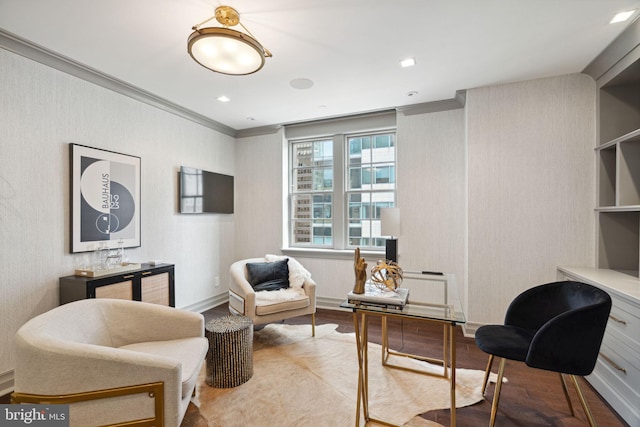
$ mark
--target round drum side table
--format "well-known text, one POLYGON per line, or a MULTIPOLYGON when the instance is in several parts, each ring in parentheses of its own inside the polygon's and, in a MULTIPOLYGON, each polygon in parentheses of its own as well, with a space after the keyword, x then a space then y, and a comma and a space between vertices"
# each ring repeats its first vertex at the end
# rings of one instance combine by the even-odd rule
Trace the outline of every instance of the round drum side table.
POLYGON ((250 318, 242 316, 226 316, 210 320, 205 327, 205 334, 209 341, 209 348, 206 359, 206 383, 212 387, 221 388, 229 388, 238 386, 249 380, 253 374, 253 325, 250 318))

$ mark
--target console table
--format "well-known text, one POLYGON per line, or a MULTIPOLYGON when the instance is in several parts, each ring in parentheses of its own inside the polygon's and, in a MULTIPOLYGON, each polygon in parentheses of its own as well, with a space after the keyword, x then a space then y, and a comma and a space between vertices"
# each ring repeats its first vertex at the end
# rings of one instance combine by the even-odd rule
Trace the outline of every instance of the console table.
POLYGON ((59 296, 61 305, 73 301, 90 298, 112 298, 142 301, 175 307, 174 264, 160 264, 156 265, 142 264, 141 269, 93 278, 73 275, 59 278, 59 296))
POLYGON ((359 366, 356 417, 356 427, 360 424, 361 406, 366 424, 370 422, 391 426, 395 425, 386 421, 373 418, 369 413, 368 394, 368 319, 372 316, 380 316, 382 321, 382 365, 392 368, 408 370, 419 374, 432 375, 448 379, 450 383, 450 405, 451 411, 450 426, 456 427, 455 384, 456 354, 455 327, 466 322, 457 294, 455 278, 451 273, 438 276, 405 273, 403 287, 408 279, 423 280, 441 283, 422 284, 417 288, 411 287, 408 303, 402 308, 390 308, 360 303, 352 303, 346 300, 339 306, 352 310, 355 330, 359 366), (443 359, 435 359, 412 354, 397 352, 389 349, 388 340, 387 321, 388 317, 422 321, 443 325, 443 359), (408 357, 442 365, 443 371, 441 375, 406 368, 390 363, 390 356, 408 357), (414 299, 413 294, 420 295, 420 300, 414 299))

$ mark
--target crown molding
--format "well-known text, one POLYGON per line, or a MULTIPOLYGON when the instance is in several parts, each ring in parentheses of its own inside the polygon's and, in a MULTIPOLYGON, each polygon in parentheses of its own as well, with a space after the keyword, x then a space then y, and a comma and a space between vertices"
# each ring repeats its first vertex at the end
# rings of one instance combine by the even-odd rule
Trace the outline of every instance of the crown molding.
POLYGON ((630 25, 594 59, 586 66, 582 72, 592 77, 596 81, 606 74, 610 70, 623 60, 626 55, 640 45, 640 18, 636 18, 630 25))
MULTIPOLYGON (((275 134, 283 127, 288 127, 333 121, 350 120, 356 117, 373 116, 379 114, 388 114, 391 110, 384 110, 355 113, 351 115, 331 117, 304 122, 286 123, 237 130, 137 87, 36 44, 0 28, 0 47, 6 50, 73 76, 173 114, 224 134, 236 138, 241 138, 264 135, 275 134)), ((413 115, 464 108, 466 97, 466 90, 458 90, 454 98, 399 107, 394 110, 405 115, 413 115)))
POLYGON ((238 130, 235 135, 236 138, 241 138, 257 136, 273 134, 277 133, 283 126, 281 125, 273 125, 269 126, 264 126, 244 129, 238 130))
POLYGON ((401 107, 396 108, 398 112, 406 116, 439 112, 464 108, 466 101, 466 90, 457 90, 454 98, 429 102, 401 107))
POLYGON ((87 66, 22 38, 9 32, 0 29, 0 47, 4 49, 60 71, 144 103, 230 136, 235 137, 237 131, 230 127, 180 106, 172 102, 87 66))

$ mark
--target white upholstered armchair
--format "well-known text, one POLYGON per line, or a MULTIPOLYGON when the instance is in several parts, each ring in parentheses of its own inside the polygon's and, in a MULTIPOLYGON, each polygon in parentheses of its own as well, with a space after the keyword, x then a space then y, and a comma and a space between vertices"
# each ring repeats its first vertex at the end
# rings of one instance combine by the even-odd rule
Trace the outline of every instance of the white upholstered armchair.
POLYGON ((312 335, 315 336, 316 288, 316 284, 308 271, 293 258, 271 255, 267 255, 263 258, 254 258, 238 261, 232 264, 230 268, 231 281, 229 291, 229 309, 232 314, 247 316, 252 319, 254 326, 278 321, 294 317, 311 314, 312 326, 312 335), (288 260, 289 281, 288 288, 276 290, 260 290, 256 283, 251 283, 252 278, 247 264, 258 265, 264 263, 274 263, 286 259, 288 260))
POLYGON ((208 348, 207 340, 204 336, 204 318, 200 314, 143 302, 107 299, 88 299, 69 303, 53 309, 30 320, 18 330, 15 338, 16 350, 15 389, 11 400, 16 403, 70 404, 70 426, 122 425, 162 425, 166 427, 179 427, 197 383, 197 379, 208 348))

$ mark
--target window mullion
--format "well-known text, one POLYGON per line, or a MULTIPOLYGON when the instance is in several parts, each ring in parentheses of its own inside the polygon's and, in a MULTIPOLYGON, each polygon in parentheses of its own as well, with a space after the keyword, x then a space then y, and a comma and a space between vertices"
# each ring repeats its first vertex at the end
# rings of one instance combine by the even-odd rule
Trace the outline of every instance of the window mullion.
POLYGON ((346 208, 345 183, 344 181, 346 173, 345 168, 345 139, 343 134, 338 134, 333 137, 333 156, 334 160, 333 171, 334 178, 333 197, 333 228, 333 240, 335 249, 345 249, 345 245, 346 239, 345 235, 346 231, 346 208))

